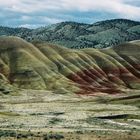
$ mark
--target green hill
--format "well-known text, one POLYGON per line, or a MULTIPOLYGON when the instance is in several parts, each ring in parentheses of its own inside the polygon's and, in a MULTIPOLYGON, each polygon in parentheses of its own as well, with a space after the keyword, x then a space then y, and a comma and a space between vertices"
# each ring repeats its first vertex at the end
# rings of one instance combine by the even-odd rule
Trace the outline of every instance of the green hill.
POLYGON ((35 41, 43 41, 51 43, 58 45, 61 45, 70 48, 77 48, 75 49, 84 48, 105 48, 109 46, 112 46, 121 44, 125 42, 135 40, 139 40, 140 38, 140 22, 133 21, 124 19, 115 19, 113 20, 108 20, 99 22, 92 24, 85 24, 73 22, 64 22, 48 26, 35 29, 20 28, 16 28, 0 27, 0 35, 13 36, 17 36, 22 38, 30 42, 35 41))

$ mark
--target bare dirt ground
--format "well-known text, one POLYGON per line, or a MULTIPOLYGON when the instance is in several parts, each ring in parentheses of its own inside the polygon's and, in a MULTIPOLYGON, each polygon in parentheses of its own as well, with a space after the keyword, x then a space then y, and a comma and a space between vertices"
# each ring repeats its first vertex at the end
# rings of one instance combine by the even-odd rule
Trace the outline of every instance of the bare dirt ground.
POLYGON ((140 96, 140 91, 129 91, 125 94, 112 96, 104 95, 94 97, 90 96, 64 95, 55 94, 50 91, 41 91, 27 90, 23 90, 18 94, 4 95, 0 94, 0 140, 17 139, 25 139, 46 140, 50 139, 79 140, 140 140, 140 96))

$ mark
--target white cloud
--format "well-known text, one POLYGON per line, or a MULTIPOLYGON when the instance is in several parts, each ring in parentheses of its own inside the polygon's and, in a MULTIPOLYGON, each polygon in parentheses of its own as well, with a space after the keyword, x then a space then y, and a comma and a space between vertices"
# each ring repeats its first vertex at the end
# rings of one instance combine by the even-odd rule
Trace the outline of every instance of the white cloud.
POLYGON ((55 18, 43 17, 39 17, 45 22, 47 22, 53 24, 54 23, 58 23, 63 21, 63 20, 55 18))
POLYGON ((39 27, 44 26, 44 24, 40 25, 42 24, 22 24, 17 27, 21 28, 20 27, 33 29, 39 27))
POLYGON ((0 0, 0 6, 4 6, 9 10, 17 12, 29 13, 31 12, 40 11, 44 10, 45 13, 46 11, 45 10, 54 10, 61 11, 65 10, 70 11, 76 10, 84 12, 85 11, 102 11, 119 14, 123 16, 130 17, 138 17, 140 12, 140 8, 130 4, 130 3, 134 3, 139 1, 137 0, 29 0, 31 1, 27 0, 0 0))
POLYGON ((74 10, 83 11, 102 11, 111 12, 122 15, 128 17, 139 17, 140 9, 140 7, 133 6, 127 3, 131 3, 138 2, 138 0, 29 0, 7 0, 0 0, 0 6, 6 6, 4 7, 12 11, 27 13, 32 12, 43 10, 55 10, 59 11, 66 10, 70 11, 74 10))
MULTIPOLYGON (((125 3, 126 2, 128 1, 126 0, 96 0, 98 1, 88 0, 84 1, 78 0, 61 0, 66 9, 72 10, 70 9, 76 9, 82 11, 103 11, 113 13, 119 14, 123 16, 129 17, 133 18, 131 17, 139 17, 140 9, 140 7, 133 6, 129 4, 125 3)), ((133 0, 133 4, 135 1, 136 0, 133 0)), ((129 2, 131 1, 129 0, 128 0, 129 2)))
POLYGON ((72 20, 82 22, 92 22, 96 20, 94 19, 100 19, 98 20, 113 18, 125 18, 137 20, 140 20, 140 15, 139 17, 140 9, 140 0, 0 0, 0 24, 2 25, 6 23, 7 25, 7 23, 11 25, 21 25, 21 24, 26 27, 36 24, 40 25, 48 23, 49 24, 60 22, 66 20, 72 20), (88 14, 86 13, 90 13, 90 15, 88 14), (87 20, 85 19, 88 18, 87 20))

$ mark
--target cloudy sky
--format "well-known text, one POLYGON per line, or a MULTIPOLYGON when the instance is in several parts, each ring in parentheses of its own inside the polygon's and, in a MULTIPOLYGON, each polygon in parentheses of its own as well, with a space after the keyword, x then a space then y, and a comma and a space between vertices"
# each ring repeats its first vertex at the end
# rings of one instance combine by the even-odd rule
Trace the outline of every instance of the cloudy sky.
POLYGON ((104 19, 121 18, 125 18, 140 21, 140 0, 0 0, 0 25, 4 26, 19 27, 24 27, 35 28, 64 21, 73 21, 87 23, 93 23, 97 21, 106 20, 104 19))

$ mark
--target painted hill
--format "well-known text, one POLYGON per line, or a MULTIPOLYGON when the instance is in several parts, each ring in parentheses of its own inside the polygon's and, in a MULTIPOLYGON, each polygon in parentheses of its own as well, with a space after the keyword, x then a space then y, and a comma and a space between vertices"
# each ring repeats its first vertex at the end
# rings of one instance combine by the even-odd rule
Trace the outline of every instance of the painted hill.
POLYGON ((72 22, 64 22, 45 27, 34 29, 20 28, 16 28, 0 27, 0 35, 13 36, 17 36, 22 38, 30 42, 37 40, 40 41, 47 41, 47 42, 55 44, 64 46, 70 48, 77 48, 75 49, 84 48, 105 48, 109 46, 111 46, 118 45, 127 41, 138 40, 140 39, 140 22, 133 21, 124 19, 113 19, 115 20, 110 20, 98 22, 93 24, 84 24, 72 22))
MULTIPOLYGON (((96 49, 90 48, 78 50, 70 49, 56 45, 48 44, 44 42, 34 41, 33 44, 29 43, 26 41, 16 37, 0 37, 0 79, 10 86, 22 88, 35 89, 43 89, 50 90, 54 92, 63 94, 67 93, 88 94, 105 93, 110 94, 114 94, 123 92, 127 88, 136 89, 140 89, 140 41, 135 41, 123 44, 116 47, 109 48, 103 49, 96 49)), ((0 89, 3 93, 2 85, 0 83, 0 89)))

